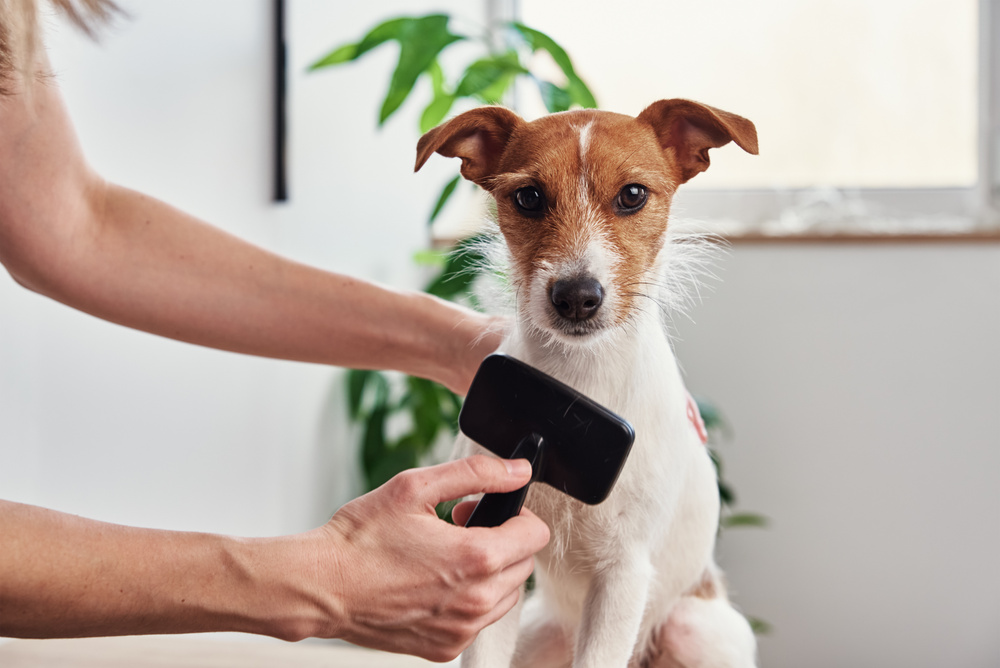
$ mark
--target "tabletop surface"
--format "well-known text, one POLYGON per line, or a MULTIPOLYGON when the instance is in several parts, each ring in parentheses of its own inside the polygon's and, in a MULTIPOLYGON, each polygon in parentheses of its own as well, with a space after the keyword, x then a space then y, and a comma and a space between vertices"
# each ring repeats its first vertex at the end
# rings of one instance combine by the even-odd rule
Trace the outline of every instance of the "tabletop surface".
POLYGON ((439 665, 413 657, 377 652, 344 644, 302 643, 297 644, 251 640, 206 638, 198 636, 148 636, 55 640, 13 640, 0 643, 0 668, 170 668, 180 666, 187 668, 266 668, 290 666, 297 668, 425 668, 439 665))

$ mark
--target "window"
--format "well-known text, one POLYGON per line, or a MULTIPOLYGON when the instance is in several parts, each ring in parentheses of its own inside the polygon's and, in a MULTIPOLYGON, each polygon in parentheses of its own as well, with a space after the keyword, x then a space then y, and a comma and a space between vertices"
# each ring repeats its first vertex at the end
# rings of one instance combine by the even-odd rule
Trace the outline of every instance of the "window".
MULTIPOLYGON (((713 167, 680 190, 675 206, 678 215, 709 221, 713 230, 733 234, 956 233, 997 232, 995 184, 1000 151, 998 33, 1000 6, 999 0, 835 0, 716 0, 710 3, 648 0, 608 3, 601 0, 521 0, 519 14, 523 22, 549 32, 567 49, 603 108, 633 114, 660 97, 689 97, 745 116, 756 122, 762 151, 756 158, 731 147, 712 151, 713 167)), ((522 95, 520 109, 529 118, 544 112, 531 95, 522 95)))

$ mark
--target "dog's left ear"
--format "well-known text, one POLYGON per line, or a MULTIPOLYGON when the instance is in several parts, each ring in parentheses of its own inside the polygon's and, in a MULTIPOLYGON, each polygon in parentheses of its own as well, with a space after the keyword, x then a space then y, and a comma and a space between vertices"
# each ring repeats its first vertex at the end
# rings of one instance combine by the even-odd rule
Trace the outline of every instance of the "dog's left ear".
POLYGON ((652 126, 664 151, 670 152, 680 172, 682 184, 709 167, 710 162, 708 150, 722 146, 732 141, 749 153, 758 154, 757 134, 754 124, 741 116, 685 99, 669 99, 652 103, 636 119, 652 126))
POLYGON ((517 114, 503 107, 491 106, 468 111, 429 131, 421 137, 418 143, 415 171, 419 170, 435 151, 446 157, 461 157, 461 173, 463 177, 486 188, 485 181, 496 173, 504 150, 515 129, 524 122, 517 114))

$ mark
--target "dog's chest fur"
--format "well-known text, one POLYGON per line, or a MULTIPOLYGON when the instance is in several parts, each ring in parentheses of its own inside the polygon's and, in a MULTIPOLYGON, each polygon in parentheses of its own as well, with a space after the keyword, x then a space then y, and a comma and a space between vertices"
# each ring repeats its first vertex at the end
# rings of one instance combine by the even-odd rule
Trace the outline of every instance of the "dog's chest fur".
POLYGON ((591 580, 626 550, 647 549, 656 574, 653 582, 664 586, 668 577, 672 587, 655 586, 649 603, 656 609, 656 589, 675 590, 678 582, 695 582, 712 551, 718 506, 714 472, 706 451, 684 410, 686 391, 659 318, 652 312, 636 319, 635 328, 616 332, 599 353, 586 349, 567 349, 556 355, 550 345, 542 347, 520 328, 509 336, 502 350, 547 372, 629 420, 636 432, 636 441, 614 489, 604 502, 592 507, 543 484, 532 487, 525 505, 547 522, 553 534, 549 546, 537 555, 539 592, 548 601, 550 609, 570 624, 578 621, 591 580))

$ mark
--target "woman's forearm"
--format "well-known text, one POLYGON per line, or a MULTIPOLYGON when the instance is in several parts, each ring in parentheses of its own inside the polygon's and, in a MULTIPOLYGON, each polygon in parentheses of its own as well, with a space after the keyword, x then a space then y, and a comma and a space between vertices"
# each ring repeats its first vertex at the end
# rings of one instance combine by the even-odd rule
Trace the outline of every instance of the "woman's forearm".
POLYGON ((245 631, 297 640, 315 630, 319 619, 329 620, 332 616, 279 589, 274 578, 275 564, 283 558, 287 561, 279 568, 294 569, 287 560, 289 553, 279 554, 267 545, 267 539, 237 539, 218 535, 141 529, 103 523, 32 506, 0 501, 0 532, 3 548, 0 552, 0 636, 29 637, 72 637, 215 631, 245 631))
POLYGON ((256 355, 361 368, 395 369, 441 381, 453 388, 464 389, 479 361, 499 343, 499 331, 481 338, 491 319, 423 293, 390 289, 363 280, 302 265, 253 246, 149 196, 109 184, 104 204, 97 213, 99 234, 74 247, 66 269, 73 274, 59 282, 59 292, 51 296, 110 321, 197 344, 256 355))
POLYGON ((460 392, 466 389, 481 358, 499 344, 500 333, 488 331, 492 321, 485 316, 417 292, 388 289, 372 283, 296 263, 256 247, 152 197, 103 181, 86 163, 55 83, 43 82, 26 94, 0 97, 0 260, 19 283, 71 306, 116 323, 197 344, 270 357, 365 368, 395 369, 437 380, 460 392))
POLYGON ((293 641, 307 637, 340 638, 369 647, 414 654, 438 661, 450 660, 472 642, 481 629, 503 616, 517 602, 519 589, 533 569, 532 555, 548 543, 548 528, 527 510, 496 528, 466 528, 441 522, 434 509, 439 502, 479 492, 508 492, 526 484, 532 472, 529 462, 480 456, 398 474, 385 485, 343 506, 326 525, 305 533, 269 538, 235 538, 210 534, 139 529, 94 521, 28 505, 0 501, 0 637, 57 637, 235 631, 263 634, 293 641))

